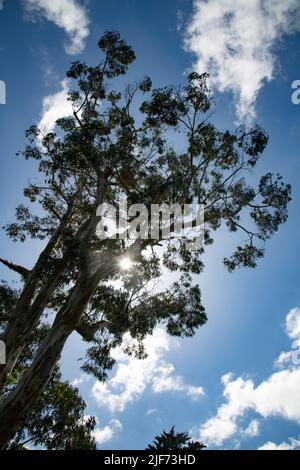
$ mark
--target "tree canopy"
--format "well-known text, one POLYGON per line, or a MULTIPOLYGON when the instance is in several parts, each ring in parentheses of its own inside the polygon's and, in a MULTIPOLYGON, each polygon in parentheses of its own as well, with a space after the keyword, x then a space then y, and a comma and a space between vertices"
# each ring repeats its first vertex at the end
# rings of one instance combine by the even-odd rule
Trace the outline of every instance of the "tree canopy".
POLYGON ((129 334, 133 341, 127 348, 128 353, 144 357, 143 341, 160 323, 172 335, 184 337, 193 335, 207 320, 199 286, 192 277, 201 273, 204 267, 203 255, 207 246, 213 244, 213 233, 223 225, 231 232, 239 231, 244 240, 223 262, 230 271, 242 266, 254 267, 264 253, 264 244, 286 220, 291 188, 276 174, 268 173, 255 180, 253 171, 268 142, 267 133, 257 125, 249 129, 241 125, 234 132, 218 130, 210 120, 214 106, 206 74, 190 73, 184 87, 168 86, 156 89, 148 76, 120 90, 120 79, 135 59, 135 51, 114 31, 107 31, 98 43, 101 56, 99 63, 93 66, 76 60, 66 74, 73 84, 69 96, 74 116, 58 119, 54 131, 46 133, 35 124, 27 130, 28 145, 18 156, 37 161, 40 180, 23 189, 29 205, 20 204, 16 210, 16 221, 4 227, 11 240, 25 242, 28 238, 44 240, 44 247, 31 269, 3 259, 2 263, 20 275, 22 284, 17 300, 5 314, 5 323, 1 336, 7 347, 7 362, 0 370, 0 387, 5 387, 18 366, 20 359, 48 316, 47 328, 42 341, 37 344, 25 368, 0 404, 0 448, 8 445, 25 423, 36 404, 38 397, 47 390, 66 341, 76 330, 88 344, 83 370, 103 381, 114 363, 111 353, 112 349, 121 345, 125 334, 129 334), (205 210, 204 244, 200 249, 192 251, 187 249, 184 239, 99 239, 96 235, 98 205, 105 202, 114 205, 121 195, 128 197, 128 205, 143 204, 148 208, 153 204, 184 204, 196 202, 203 205, 205 210), (178 273, 178 280, 164 289, 150 289, 151 281, 160 279, 164 269, 178 273), (120 261, 124 256, 131 260, 132 268, 127 271, 120 268, 120 261))
POLYGON ((186 432, 178 433, 175 432, 175 427, 174 425, 168 433, 164 430, 162 434, 156 436, 153 444, 149 444, 146 450, 158 451, 162 451, 166 450, 170 451, 183 450, 187 449, 193 451, 203 450, 207 446, 202 443, 197 441, 192 441, 190 436, 186 432))

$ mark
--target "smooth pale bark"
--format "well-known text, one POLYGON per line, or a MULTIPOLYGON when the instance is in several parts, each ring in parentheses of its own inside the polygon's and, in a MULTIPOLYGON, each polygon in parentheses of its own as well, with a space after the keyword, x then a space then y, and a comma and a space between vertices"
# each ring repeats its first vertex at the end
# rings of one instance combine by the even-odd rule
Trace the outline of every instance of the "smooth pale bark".
MULTIPOLYGON (((54 291, 61 276, 67 267, 72 255, 72 251, 67 249, 51 276, 35 297, 37 284, 41 273, 48 259, 69 222, 77 195, 77 192, 73 197, 63 218, 44 249, 41 253, 34 267, 29 274, 22 292, 10 317, 5 331, 0 339, 4 341, 6 345, 7 360, 6 365, 0 367, 0 393, 3 388, 7 380, 8 376, 12 371, 25 346, 27 341, 34 330, 54 291)), ((74 237, 74 241, 82 244, 82 257, 85 258, 88 244, 95 231, 95 227, 97 222, 96 209, 101 199, 103 182, 101 178, 98 184, 98 191, 95 206, 94 214, 82 223, 74 237)))
MULTIPOLYGON (((45 262, 53 250, 67 223, 71 214, 71 206, 63 218, 61 223, 40 255, 35 266, 28 277, 27 281, 14 309, 10 316, 8 324, 4 333, 1 338, 5 342, 7 357, 6 364, 0 367, 0 392, 4 386, 8 376, 12 371, 25 346, 26 342, 34 330, 56 287, 59 280, 69 263, 70 257, 70 253, 66 252, 61 260, 57 265, 51 276, 40 290, 34 299, 38 278, 45 262)), ((77 236, 79 237, 86 226, 86 221, 78 231, 77 236)))
POLYGON ((9 326, 3 336, 3 341, 5 342, 7 354, 6 363, 3 367, 0 373, 0 391, 5 384, 7 377, 12 371, 25 346, 26 342, 37 325, 41 316, 55 289, 62 272, 66 268, 67 262, 63 261, 39 293, 31 306, 26 309, 18 316, 14 316, 13 321, 10 322, 9 326))
POLYGON ((0 449, 6 448, 8 444, 15 434, 25 421, 27 415, 34 406, 36 401, 47 385, 55 364, 59 359, 66 340, 73 330, 62 325, 61 327, 53 328, 41 346, 36 358, 32 365, 24 375, 16 388, 3 403, 0 409, 0 449))
MULTIPOLYGON (((105 253, 88 252, 88 240, 95 231, 96 218, 92 218, 87 225, 82 237, 81 267, 80 274, 74 287, 65 303, 58 313, 50 331, 37 352, 32 364, 20 379, 16 387, 3 402, 0 407, 0 448, 5 448, 18 430, 24 425, 27 416, 33 408, 36 401, 46 387, 55 366, 61 355, 65 342, 72 332, 80 328, 80 321, 86 307, 99 283, 108 279, 119 268, 118 257, 109 252, 105 253)), ((138 239, 123 254, 134 257, 150 242, 138 239)))
POLYGON ((14 435, 24 422, 27 415, 34 406, 36 401, 47 385, 56 364, 59 359, 65 343, 70 334, 74 331, 86 306, 92 295, 99 281, 96 277, 88 280, 80 278, 77 283, 64 307, 60 311, 49 333, 41 345, 31 366, 24 374, 20 380, 16 388, 1 405, 0 410, 0 448, 5 448, 14 435))
POLYGON ((56 364, 59 359, 65 343, 67 339, 80 323, 81 317, 96 288, 101 280, 105 280, 108 275, 112 273, 116 266, 115 261, 111 255, 96 259, 97 269, 94 269, 95 263, 91 265, 86 264, 83 269, 68 299, 65 304, 58 313, 51 329, 47 336, 42 343, 31 366, 23 375, 15 389, 5 400, 0 407, 0 449, 5 448, 18 430, 24 423, 28 414, 47 385, 56 364))

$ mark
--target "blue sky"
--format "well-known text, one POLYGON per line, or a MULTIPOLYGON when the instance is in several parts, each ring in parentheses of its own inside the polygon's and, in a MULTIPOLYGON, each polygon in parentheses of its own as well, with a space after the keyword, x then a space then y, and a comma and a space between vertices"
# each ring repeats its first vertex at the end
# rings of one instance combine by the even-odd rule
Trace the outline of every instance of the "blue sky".
MULTIPOLYGON (((1 194, 0 205, 2 225, 14 219, 14 207, 22 200, 22 188, 37 175, 34 164, 14 155, 25 146, 24 130, 36 121, 51 129, 53 118, 68 111, 65 98, 69 83, 63 81, 68 64, 77 57, 93 64, 98 60, 97 41, 106 29, 116 28, 136 52, 137 61, 131 66, 125 83, 150 74, 155 86, 184 83, 186 70, 210 71, 216 103, 215 123, 222 129, 233 129, 239 120, 259 122, 270 134, 270 142, 255 173, 262 174, 268 171, 279 172, 293 187, 293 196, 288 221, 267 245, 266 256, 255 270, 240 270, 230 275, 222 265, 222 258, 229 254, 239 239, 221 230, 205 257, 206 270, 196 279, 201 288, 209 322, 191 339, 175 341, 159 329, 149 345, 149 361, 139 364, 118 352, 119 361, 105 386, 95 383, 95 379, 81 375, 78 359, 84 352, 84 346, 75 334, 68 343, 62 358, 64 377, 76 382, 88 405, 87 412, 99 418, 96 437, 101 448, 118 449, 143 448, 161 431, 174 425, 205 441, 210 447, 252 449, 261 448, 296 448, 300 446, 300 369, 291 353, 291 343, 296 340, 300 345, 299 237, 300 217, 299 158, 300 106, 291 103, 292 82, 300 78, 300 9, 298 0, 265 1, 263 9, 259 0, 209 0, 205 3, 197 0, 148 1, 128 0, 90 0, 86 2, 75 0, 5 0, 0 3, 0 79, 6 83, 6 105, 0 105, 1 194), (225 24, 224 17, 229 14, 232 19, 225 24), (235 48, 235 54, 228 54, 229 47, 235 48)), ((32 265, 40 249, 40 243, 13 244, 1 233, 1 255, 25 266, 32 265)), ((13 275, 1 267, 1 278, 13 280, 13 275)))

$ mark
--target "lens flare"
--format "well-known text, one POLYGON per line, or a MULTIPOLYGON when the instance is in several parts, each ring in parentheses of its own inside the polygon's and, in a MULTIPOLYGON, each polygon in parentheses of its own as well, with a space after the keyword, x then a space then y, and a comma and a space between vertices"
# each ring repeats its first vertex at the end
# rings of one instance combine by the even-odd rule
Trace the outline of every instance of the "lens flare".
POLYGON ((131 259, 127 257, 124 257, 120 259, 119 263, 122 270, 128 270, 132 268, 133 264, 133 263, 131 259))

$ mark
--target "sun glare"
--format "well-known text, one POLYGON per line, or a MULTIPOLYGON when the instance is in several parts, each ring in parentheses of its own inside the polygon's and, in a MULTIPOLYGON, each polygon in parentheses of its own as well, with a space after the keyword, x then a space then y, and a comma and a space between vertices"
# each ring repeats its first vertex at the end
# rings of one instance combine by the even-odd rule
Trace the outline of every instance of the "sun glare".
POLYGON ((122 257, 124 258, 121 258, 119 263, 122 270, 128 270, 132 268, 133 264, 132 260, 131 259, 127 257, 122 257))

